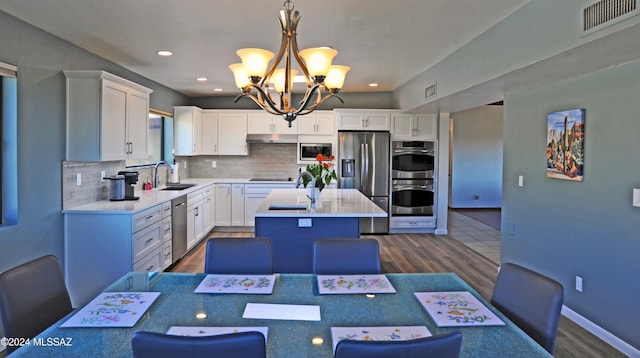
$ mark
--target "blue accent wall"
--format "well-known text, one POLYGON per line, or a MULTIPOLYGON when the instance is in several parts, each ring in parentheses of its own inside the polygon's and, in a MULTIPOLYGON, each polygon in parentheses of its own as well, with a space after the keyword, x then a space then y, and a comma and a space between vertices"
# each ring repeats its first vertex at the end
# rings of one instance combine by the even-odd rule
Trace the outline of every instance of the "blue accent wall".
POLYGON ((504 160, 501 261, 519 263, 554 278, 562 283, 565 289, 565 305, 574 311, 635 347, 640 349, 640 311, 636 309, 640 295, 640 208, 632 206, 632 188, 640 188, 640 112, 638 104, 640 97, 640 60, 567 80, 509 94, 505 97, 504 118, 504 160), (584 182, 576 182, 547 178, 545 171, 545 148, 548 112, 585 108, 585 147, 584 182), (575 291, 575 276, 583 277, 583 292, 575 291), (524 187, 517 187, 519 174, 524 176, 524 187))
POLYGON ((0 61, 18 66, 17 87, 18 91, 17 106, 18 117, 17 126, 17 165, 12 169, 17 172, 18 190, 18 224, 0 226, 0 272, 45 254, 55 254, 63 262, 64 231, 62 209, 62 162, 65 158, 65 78, 61 70, 70 69, 104 70, 154 89, 151 95, 151 107, 170 112, 173 106, 187 104, 189 99, 183 95, 131 72, 115 64, 68 43, 0 11, 0 61))

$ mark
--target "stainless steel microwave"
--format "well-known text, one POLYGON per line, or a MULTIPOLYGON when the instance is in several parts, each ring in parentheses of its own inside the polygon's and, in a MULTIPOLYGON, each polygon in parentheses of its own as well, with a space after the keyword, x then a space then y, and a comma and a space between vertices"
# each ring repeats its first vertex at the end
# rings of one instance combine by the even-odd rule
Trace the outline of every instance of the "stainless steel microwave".
POLYGON ((325 156, 332 156, 332 143, 299 143, 299 160, 302 162, 309 162, 316 161, 317 154, 321 154, 325 156))

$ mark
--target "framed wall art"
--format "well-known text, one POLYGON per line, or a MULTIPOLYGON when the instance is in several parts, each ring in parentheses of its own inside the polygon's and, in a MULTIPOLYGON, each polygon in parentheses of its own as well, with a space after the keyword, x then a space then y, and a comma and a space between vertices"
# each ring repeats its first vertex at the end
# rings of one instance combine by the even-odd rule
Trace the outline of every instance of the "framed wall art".
POLYGON ((573 109, 570 110, 548 113, 547 120, 547 177, 575 181, 583 181, 584 161, 585 109, 573 109))

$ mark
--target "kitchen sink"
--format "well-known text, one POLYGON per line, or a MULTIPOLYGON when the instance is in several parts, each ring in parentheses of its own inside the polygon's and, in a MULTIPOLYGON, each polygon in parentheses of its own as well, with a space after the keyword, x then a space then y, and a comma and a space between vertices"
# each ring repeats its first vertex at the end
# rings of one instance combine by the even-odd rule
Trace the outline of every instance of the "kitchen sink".
POLYGON ((177 191, 186 189, 194 186, 198 184, 188 184, 184 183, 186 184, 169 184, 164 188, 160 190, 175 190, 177 191))
POLYGON ((298 205, 294 204, 271 204, 268 208, 268 210, 306 210, 308 206, 302 204, 298 205))

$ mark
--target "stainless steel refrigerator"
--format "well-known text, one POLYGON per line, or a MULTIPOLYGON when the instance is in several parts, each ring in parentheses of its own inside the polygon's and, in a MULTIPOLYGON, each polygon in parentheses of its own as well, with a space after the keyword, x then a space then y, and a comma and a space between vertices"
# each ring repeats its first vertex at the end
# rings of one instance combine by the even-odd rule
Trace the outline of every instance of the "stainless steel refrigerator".
MULTIPOLYGON (((389 133, 383 132, 344 132, 340 131, 338 145, 338 188, 356 188, 386 212, 389 212, 390 169, 390 140, 389 133)), ((388 233, 389 221, 387 217, 384 218, 362 218, 360 222, 361 233, 388 233)))

